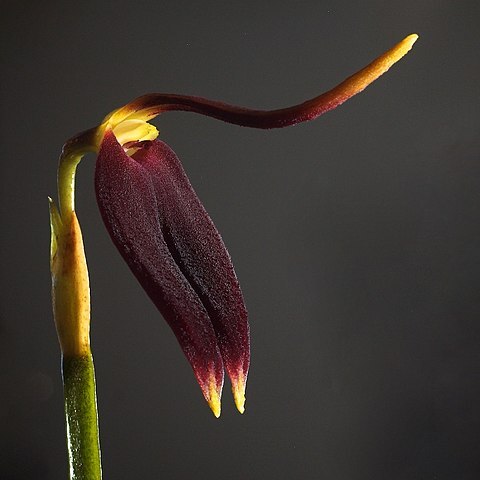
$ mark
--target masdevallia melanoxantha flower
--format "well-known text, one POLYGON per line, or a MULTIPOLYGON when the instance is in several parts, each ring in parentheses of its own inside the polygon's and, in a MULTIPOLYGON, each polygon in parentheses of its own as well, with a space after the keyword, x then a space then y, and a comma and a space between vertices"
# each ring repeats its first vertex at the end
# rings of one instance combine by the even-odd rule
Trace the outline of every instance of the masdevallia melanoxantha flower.
POLYGON ((51 252, 54 310, 58 334, 64 356, 89 353, 89 295, 88 278, 80 230, 74 209, 73 190, 76 166, 86 152, 97 152, 95 179, 97 200, 103 220, 114 243, 131 270, 170 326, 193 370, 205 398, 216 416, 220 415, 220 399, 225 371, 230 379, 236 406, 240 412, 244 412, 245 390, 250 361, 250 336, 245 304, 231 260, 220 235, 196 194, 177 156, 169 146, 158 139, 158 131, 149 121, 159 114, 173 110, 193 112, 242 126, 267 129, 284 127, 315 118, 339 105, 366 87, 410 50, 418 36, 412 34, 366 67, 326 93, 293 107, 269 111, 252 110, 196 97, 166 94, 154 94, 142 96, 107 116, 101 124, 74 137, 65 144, 59 167, 59 209, 51 202, 52 247, 51 252))

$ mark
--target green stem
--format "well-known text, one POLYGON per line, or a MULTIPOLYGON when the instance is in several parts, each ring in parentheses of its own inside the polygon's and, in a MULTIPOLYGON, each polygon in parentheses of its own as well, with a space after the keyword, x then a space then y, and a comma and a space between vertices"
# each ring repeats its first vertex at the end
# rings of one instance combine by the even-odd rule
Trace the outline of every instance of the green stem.
POLYGON ((71 480, 101 480, 102 476, 101 467, 97 409, 93 356, 89 355, 77 357, 62 357, 62 371, 63 377, 68 450, 71 480))
POLYGON ((61 215, 63 218, 75 209, 75 179, 76 169, 84 154, 83 152, 62 156, 59 164, 57 182, 58 184, 59 204, 61 215))

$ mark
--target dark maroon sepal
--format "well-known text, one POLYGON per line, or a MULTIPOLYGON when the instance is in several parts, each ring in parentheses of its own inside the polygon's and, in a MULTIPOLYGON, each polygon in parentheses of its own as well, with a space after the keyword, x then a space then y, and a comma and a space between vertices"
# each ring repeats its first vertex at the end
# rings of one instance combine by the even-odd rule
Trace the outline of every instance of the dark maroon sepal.
POLYGON ((167 245, 176 263, 196 293, 207 311, 215 331, 226 371, 233 384, 242 378, 246 381, 250 357, 249 328, 246 309, 238 281, 229 255, 222 239, 211 219, 194 191, 178 157, 168 145, 161 141, 145 142, 142 148, 132 156, 151 176, 156 195, 160 225, 167 245))
POLYGON ((245 306, 230 258, 219 234, 195 193, 175 153, 165 144, 157 140, 140 144, 140 149, 131 157, 126 154, 111 131, 107 131, 101 146, 96 165, 95 181, 97 198, 102 217, 114 243, 138 280, 171 327, 192 367, 206 399, 210 404, 216 400, 211 395, 220 395, 223 379, 223 364, 234 384, 241 377, 245 382, 249 364, 249 331, 245 306))

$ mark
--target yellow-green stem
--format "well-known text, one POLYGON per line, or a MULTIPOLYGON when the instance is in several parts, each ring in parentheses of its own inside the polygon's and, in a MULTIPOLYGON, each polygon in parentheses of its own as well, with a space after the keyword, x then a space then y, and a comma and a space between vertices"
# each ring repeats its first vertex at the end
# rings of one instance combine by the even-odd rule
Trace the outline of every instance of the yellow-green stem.
POLYGON ((75 210, 75 179, 76 169, 78 164, 82 158, 84 154, 72 154, 70 155, 62 156, 59 163, 57 181, 58 185, 59 207, 62 218, 75 210))
POLYGON ((92 354, 80 357, 62 357, 62 371, 64 390, 66 424, 67 432, 67 443, 69 459, 70 475, 70 480, 100 480, 102 477, 99 439, 94 366, 92 354))

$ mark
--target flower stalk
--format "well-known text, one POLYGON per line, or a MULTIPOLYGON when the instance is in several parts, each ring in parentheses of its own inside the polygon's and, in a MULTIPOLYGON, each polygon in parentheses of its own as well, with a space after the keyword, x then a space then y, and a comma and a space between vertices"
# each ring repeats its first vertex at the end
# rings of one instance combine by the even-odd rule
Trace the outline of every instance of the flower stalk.
POLYGON ((64 389, 65 410, 70 474, 71 480, 98 480, 102 477, 99 438, 94 366, 92 354, 82 356, 62 357, 62 374, 64 389))

